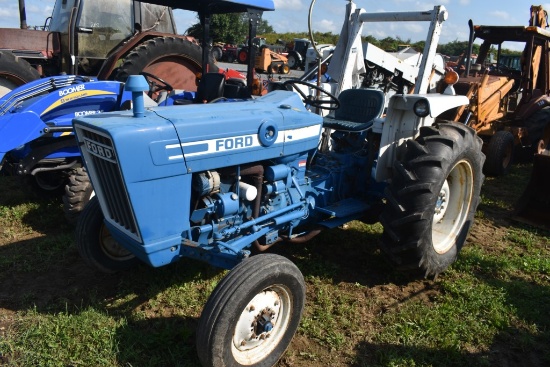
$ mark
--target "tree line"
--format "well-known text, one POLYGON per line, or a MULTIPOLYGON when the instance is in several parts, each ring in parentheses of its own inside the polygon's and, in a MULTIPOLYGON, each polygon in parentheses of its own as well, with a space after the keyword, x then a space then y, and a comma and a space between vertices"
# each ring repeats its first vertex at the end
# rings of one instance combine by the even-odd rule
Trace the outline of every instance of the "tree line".
MULTIPOLYGON (((212 17, 210 30, 213 42, 236 44, 244 44, 248 33, 248 15, 241 13, 234 13, 230 14, 217 14, 212 17)), ((378 39, 372 36, 364 36, 362 42, 368 42, 388 52, 395 52, 403 45, 407 45, 420 52, 424 51, 425 41, 411 42, 411 39, 405 39, 389 37, 378 39)), ((257 29, 257 34, 265 37, 268 44, 286 44, 296 38, 309 38, 308 32, 298 32, 276 33, 271 25, 265 20, 262 19, 257 29)), ((437 52, 444 55, 453 56, 457 56, 465 53, 468 47, 468 41, 460 41, 456 40, 445 44, 439 44, 437 48, 437 52)), ((340 35, 327 32, 313 32, 314 41, 318 44, 336 44, 340 35)), ((197 22, 186 30, 187 35, 200 39, 202 36, 202 27, 197 17, 197 22)), ((522 52, 505 49, 502 49, 503 54, 519 55, 522 52)), ((474 43, 472 53, 475 54, 479 53, 479 45, 474 43)), ((494 53, 496 56, 496 49, 494 53)))

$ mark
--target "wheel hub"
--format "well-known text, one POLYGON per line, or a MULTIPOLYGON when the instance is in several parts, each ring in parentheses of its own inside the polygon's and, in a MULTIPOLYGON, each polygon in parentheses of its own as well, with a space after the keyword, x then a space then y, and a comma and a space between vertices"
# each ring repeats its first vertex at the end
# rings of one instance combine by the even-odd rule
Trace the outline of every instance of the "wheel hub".
POLYGON ((266 339, 270 338, 277 323, 281 309, 281 301, 279 295, 274 290, 267 290, 255 296, 240 316, 236 326, 233 342, 237 350, 242 351, 247 351, 257 347, 264 343, 266 339))
POLYGON ((105 225, 102 226, 100 233, 100 245, 104 253, 110 258, 117 261, 122 261, 133 258, 134 256, 132 253, 117 243, 115 239, 113 238, 105 225))
POLYGON ((432 223, 432 243, 435 251, 440 254, 448 252, 453 246, 468 216, 473 193, 473 184, 474 180, 472 166, 466 161, 460 161, 452 169, 445 180, 441 188, 435 204, 435 208, 432 223))
POLYGON ((445 180, 437 199, 435 210, 435 214, 433 219, 433 223, 437 223, 442 220, 446 212, 450 190, 448 180, 445 180))

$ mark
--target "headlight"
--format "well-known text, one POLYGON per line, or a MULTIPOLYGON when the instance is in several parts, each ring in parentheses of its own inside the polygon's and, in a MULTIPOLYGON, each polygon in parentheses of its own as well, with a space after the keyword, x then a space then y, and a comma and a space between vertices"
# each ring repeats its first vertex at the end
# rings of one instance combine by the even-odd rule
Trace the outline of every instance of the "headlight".
POLYGON ((422 99, 417 101, 414 105, 413 109, 415 114, 420 117, 425 117, 429 115, 430 111, 429 104, 427 100, 426 99, 422 99))

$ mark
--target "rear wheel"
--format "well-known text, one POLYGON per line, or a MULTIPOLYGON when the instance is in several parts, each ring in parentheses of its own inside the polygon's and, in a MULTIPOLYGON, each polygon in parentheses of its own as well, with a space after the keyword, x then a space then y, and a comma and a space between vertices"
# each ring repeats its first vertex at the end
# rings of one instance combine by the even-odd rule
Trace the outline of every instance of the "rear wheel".
POLYGON ((400 156, 404 158, 394 162, 394 177, 387 191, 387 203, 380 218, 384 228, 382 240, 382 249, 392 263, 397 269, 421 271, 425 276, 437 276, 456 260, 459 252, 464 244, 478 204, 483 180, 482 168, 484 156, 481 152, 482 141, 473 130, 462 125, 451 123, 442 123, 435 126, 421 128, 419 137, 415 140, 409 140, 401 148, 400 156))
POLYGON ((106 273, 113 273, 119 271, 127 270, 137 265, 140 261, 129 251, 118 244, 110 234, 104 223, 104 217, 97 197, 93 197, 82 212, 78 220, 76 230, 76 244, 78 252, 86 263, 93 268, 106 273))
POLYGON ((215 61, 219 61, 221 60, 223 55, 223 51, 221 47, 219 46, 214 46, 211 51, 212 57, 215 61))
POLYGON ((40 78, 40 75, 36 69, 31 66, 28 62, 21 58, 15 56, 11 53, 7 51, 0 51, 0 97, 1 97, 12 90, 20 86, 29 82, 40 78))
MULTIPOLYGON (((172 37, 157 37, 144 42, 126 56, 125 60, 118 70, 115 76, 115 80, 124 81, 131 75, 137 75, 143 72, 151 74, 167 82, 175 89, 189 90, 196 90, 196 75, 202 71, 201 61, 202 57, 202 50, 200 46, 184 39, 172 37)), ((217 67, 211 61, 209 64, 210 71, 218 71, 217 67)))
POLYGON ((491 138, 487 147, 486 154, 486 161, 484 167, 484 172, 489 176, 498 176, 507 174, 513 162, 514 150, 514 137, 512 133, 508 131, 497 131, 491 138))
POLYGON ((291 54, 289 54, 287 59, 287 63, 290 69, 297 69, 299 66, 299 61, 296 56, 297 55, 291 54))
POLYGON ((296 266, 286 258, 273 254, 261 254, 245 260, 234 268, 218 285, 209 298, 202 313, 197 330, 197 352, 204 367, 271 366, 275 364, 287 348, 299 324, 305 301, 305 283, 302 275, 296 266))

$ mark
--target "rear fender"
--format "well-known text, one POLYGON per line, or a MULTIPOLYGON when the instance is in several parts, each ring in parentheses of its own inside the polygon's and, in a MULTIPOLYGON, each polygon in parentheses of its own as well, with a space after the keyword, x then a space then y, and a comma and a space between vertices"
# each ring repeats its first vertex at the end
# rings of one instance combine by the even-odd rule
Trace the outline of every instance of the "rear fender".
POLYGON ((468 97, 460 96, 436 94, 425 94, 423 95, 395 95, 391 97, 388 107, 387 115, 383 124, 379 156, 376 169, 375 177, 377 182, 382 182, 386 181, 392 177, 392 167, 395 160, 397 147, 403 144, 406 140, 413 139, 417 136, 421 127, 433 125, 439 115, 446 111, 469 103, 468 97), (417 116, 414 112, 414 104, 420 100, 427 100, 429 107, 429 114, 424 117, 417 116))

